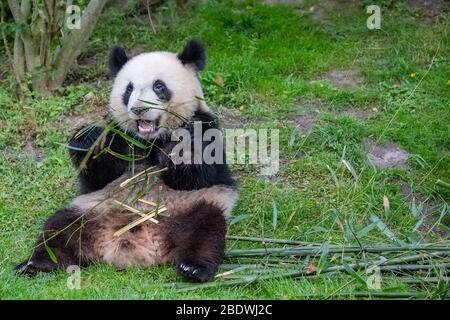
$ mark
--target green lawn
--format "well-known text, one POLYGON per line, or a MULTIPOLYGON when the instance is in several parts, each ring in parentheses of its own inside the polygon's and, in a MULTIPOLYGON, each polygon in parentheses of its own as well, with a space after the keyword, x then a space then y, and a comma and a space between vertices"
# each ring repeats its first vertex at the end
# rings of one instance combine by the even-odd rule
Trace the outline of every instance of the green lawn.
MULTIPOLYGON (((166 4, 158 13, 159 30, 155 36, 151 31, 146 13, 141 16, 109 11, 103 15, 85 51, 58 97, 45 98, 33 97, 20 103, 13 94, 12 78, 3 80, 0 88, 0 299, 252 299, 302 299, 313 293, 319 298, 337 297, 339 292, 367 291, 348 274, 339 274, 300 279, 269 279, 250 284, 180 292, 169 284, 182 281, 171 267, 135 268, 120 272, 105 264, 93 265, 81 271, 81 290, 69 290, 66 285, 68 275, 62 271, 55 274, 42 274, 33 279, 15 276, 12 268, 29 254, 42 224, 48 216, 71 200, 77 193, 76 172, 72 167, 64 145, 77 122, 91 121, 105 113, 111 83, 107 74, 107 53, 110 46, 117 42, 133 52, 157 50, 179 51, 186 40, 192 37, 200 39, 206 44, 208 57, 206 70, 200 73, 208 104, 225 120, 246 128, 271 128, 280 130, 280 171, 275 177, 260 177, 258 166, 242 165, 233 166, 240 187, 240 199, 233 215, 235 219, 229 229, 229 235, 280 238, 340 245, 357 245, 393 244, 386 234, 375 228, 366 233, 361 231, 371 223, 370 215, 378 216, 402 242, 435 242, 447 240, 450 220, 448 211, 450 171, 449 161, 450 139, 450 53, 449 20, 443 12, 438 22, 430 23, 421 9, 409 7, 404 1, 381 1, 382 30, 367 30, 365 1, 355 1, 341 10, 334 10, 328 1, 306 0, 302 4, 282 5, 264 5, 256 1, 215 1, 181 10, 166 4), (394 143, 409 154, 405 166, 377 169, 367 162, 366 145, 374 142, 381 145, 394 143), (390 206, 388 212, 383 208, 383 196, 388 198, 390 206), (273 224, 274 203, 277 210, 277 224, 273 224), (423 209, 414 216, 416 206, 423 209), (84 98, 91 91, 95 97, 84 98)), ((420 290, 432 297, 437 285, 410 286, 401 283, 393 276, 385 275, 382 290, 393 292, 420 290)), ((227 241, 228 248, 261 247, 256 243, 227 241)), ((319 257, 311 257, 316 264, 319 257)))

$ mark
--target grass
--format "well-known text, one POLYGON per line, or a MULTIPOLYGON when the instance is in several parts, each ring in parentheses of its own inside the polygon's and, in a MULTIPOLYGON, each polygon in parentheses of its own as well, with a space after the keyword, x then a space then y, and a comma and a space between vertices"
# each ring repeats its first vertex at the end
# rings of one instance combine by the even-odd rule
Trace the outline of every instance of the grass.
MULTIPOLYGON (((105 109, 111 84, 107 77, 107 49, 114 43, 122 44, 128 49, 179 51, 186 39, 199 38, 207 45, 208 61, 201 78, 208 103, 219 114, 227 116, 248 128, 275 128, 280 130, 280 171, 275 177, 263 178, 256 166, 233 165, 240 187, 240 200, 233 214, 229 235, 277 238, 341 245, 395 245, 380 228, 365 228, 372 223, 371 216, 378 217, 398 239, 407 243, 441 241, 448 236, 448 211, 450 171, 449 161, 450 121, 450 43, 448 18, 426 28, 417 13, 402 2, 396 6, 382 7, 382 30, 367 30, 364 6, 355 6, 335 15, 325 11, 326 22, 314 20, 302 12, 317 2, 311 0, 302 5, 265 6, 255 1, 216 1, 182 10, 167 4, 158 13, 159 33, 153 36, 146 15, 136 16, 113 11, 103 15, 80 61, 95 61, 88 64, 82 64, 71 73, 59 96, 50 98, 32 97, 23 102, 18 102, 12 93, 9 79, 0 85, 0 173, 2 177, 0 187, 0 299, 259 299, 358 298, 368 289, 352 281, 352 276, 346 273, 299 279, 270 279, 247 285, 207 288, 182 292, 167 284, 181 281, 171 267, 137 268, 121 271, 102 263, 81 270, 81 290, 69 290, 66 285, 68 275, 62 271, 55 274, 43 274, 31 279, 15 276, 12 271, 15 264, 27 256, 45 219, 72 199, 77 193, 76 173, 70 164, 67 151, 63 146, 73 130, 64 120, 105 109), (381 142, 393 141, 409 152, 408 168, 374 169, 367 161, 363 144, 366 137, 381 142), (359 70, 364 82, 353 88, 335 88, 324 76, 329 70, 359 70), (301 131, 294 120, 312 107, 319 111, 309 132, 301 131), (430 217, 414 232, 424 212, 417 214, 401 185, 406 185, 417 201, 418 207, 422 201, 430 217), (369 117, 361 122, 351 116, 336 116, 349 108, 367 112, 369 117), (43 154, 41 158, 23 150, 27 143, 43 154), (383 208, 383 196, 389 198, 389 212, 383 208), (223 86, 217 86, 217 75, 223 79, 223 86), (441 225, 432 225, 440 215, 442 219, 441 225), (94 98, 87 100, 83 97, 94 92, 94 98), (274 203, 277 214, 274 228, 274 203)), ((449 289, 441 284, 419 284, 401 282, 396 276, 385 275, 382 290, 394 298, 413 290, 421 290, 419 297, 433 298, 436 291, 449 289)), ((228 240, 228 249, 259 248, 257 243, 228 240)))

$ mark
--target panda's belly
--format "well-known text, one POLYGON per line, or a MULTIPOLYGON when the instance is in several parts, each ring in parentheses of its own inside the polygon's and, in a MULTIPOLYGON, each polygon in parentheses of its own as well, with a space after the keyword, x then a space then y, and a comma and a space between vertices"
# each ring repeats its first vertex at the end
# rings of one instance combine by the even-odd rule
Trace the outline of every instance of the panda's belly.
POLYGON ((237 192, 231 187, 219 185, 203 189, 188 191, 180 191, 169 188, 161 180, 157 180, 150 184, 146 180, 124 187, 119 186, 124 181, 130 178, 130 174, 127 173, 100 190, 79 196, 72 201, 71 207, 84 215, 85 222, 83 241, 82 256, 89 261, 105 261, 120 268, 124 268, 135 265, 141 265, 145 266, 168 263, 172 261, 171 252, 166 249, 166 223, 171 223, 190 209, 197 203, 202 200, 215 204, 223 210, 223 214, 227 219, 233 208, 237 198, 237 192), (165 215, 157 218, 159 224, 149 221, 145 222, 119 236, 113 234, 123 227, 140 218, 138 214, 132 212, 117 202, 127 205, 145 213, 152 210, 152 206, 139 201, 131 201, 139 199, 156 202, 159 197, 160 204, 167 208, 165 215))
POLYGON ((164 244, 164 234, 161 221, 158 225, 151 222, 146 222, 139 225, 119 236, 115 236, 114 233, 121 228, 139 217, 130 216, 123 218, 124 212, 120 211, 116 211, 104 216, 100 220, 91 225, 86 231, 96 236, 90 248, 83 252, 84 258, 93 261, 104 261, 119 268, 125 268, 138 265, 146 266, 164 264, 171 261, 171 256, 164 244))

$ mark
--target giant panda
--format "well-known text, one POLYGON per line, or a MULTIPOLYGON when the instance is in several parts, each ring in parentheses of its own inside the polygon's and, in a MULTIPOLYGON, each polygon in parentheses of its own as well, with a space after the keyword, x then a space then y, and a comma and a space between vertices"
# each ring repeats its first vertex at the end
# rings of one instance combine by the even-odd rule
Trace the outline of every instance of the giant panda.
MULTIPOLYGON (((218 127, 218 120, 209 109, 205 101, 197 72, 205 67, 205 51, 203 45, 195 40, 189 40, 180 54, 158 51, 145 53, 129 58, 122 47, 115 46, 109 52, 109 69, 114 80, 110 96, 108 126, 89 125, 77 131, 69 141, 69 152, 73 163, 79 171, 80 193, 69 205, 53 214, 46 222, 30 257, 15 268, 17 273, 32 276, 39 272, 49 272, 72 265, 84 266, 103 261, 121 269, 139 265, 144 266, 172 264, 180 275, 189 281, 206 281, 213 278, 224 252, 227 220, 235 205, 238 195, 236 184, 225 161, 221 163, 174 164, 169 155, 175 143, 170 134, 176 128, 184 128, 193 134, 194 123, 201 124, 202 131, 218 127), (154 202, 168 209, 165 214, 157 217, 157 223, 148 220, 118 236, 114 234, 123 227, 140 218, 139 214, 131 212, 117 203, 125 203, 142 212, 149 211, 148 205, 141 201, 130 203, 130 199, 138 198, 154 202), (135 174, 153 166, 164 169, 149 183, 150 178, 134 183, 132 187, 120 187, 135 174), (125 137, 131 137, 147 148, 138 147, 125 137), (132 154, 136 161, 131 162, 122 156, 132 154)), ((209 145, 207 141, 202 143, 203 149, 209 145)))

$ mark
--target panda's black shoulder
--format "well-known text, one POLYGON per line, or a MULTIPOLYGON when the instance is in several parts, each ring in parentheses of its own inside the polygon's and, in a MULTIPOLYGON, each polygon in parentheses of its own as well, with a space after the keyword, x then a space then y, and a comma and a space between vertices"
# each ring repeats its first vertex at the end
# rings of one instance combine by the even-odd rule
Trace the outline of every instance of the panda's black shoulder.
POLYGON ((219 122, 217 117, 212 113, 208 111, 205 111, 197 110, 192 117, 192 121, 187 125, 187 127, 191 127, 193 123, 197 122, 201 122, 202 124, 202 131, 204 132, 205 130, 212 129, 219 129, 219 122))
MULTIPOLYGON (((181 164, 175 166, 171 161, 167 161, 168 170, 161 175, 166 185, 176 190, 197 190, 202 188, 211 187, 215 185, 227 185, 231 187, 235 187, 235 182, 224 157, 223 162, 219 163, 205 164, 207 163, 197 164, 181 164)), ((217 117, 212 113, 207 111, 197 110, 189 121, 182 126, 194 135, 195 123, 202 122, 202 131, 204 134, 206 130, 213 129, 219 129, 219 122, 217 117)), ((207 141, 203 141, 202 145, 203 149, 208 146, 211 142, 207 141)))

